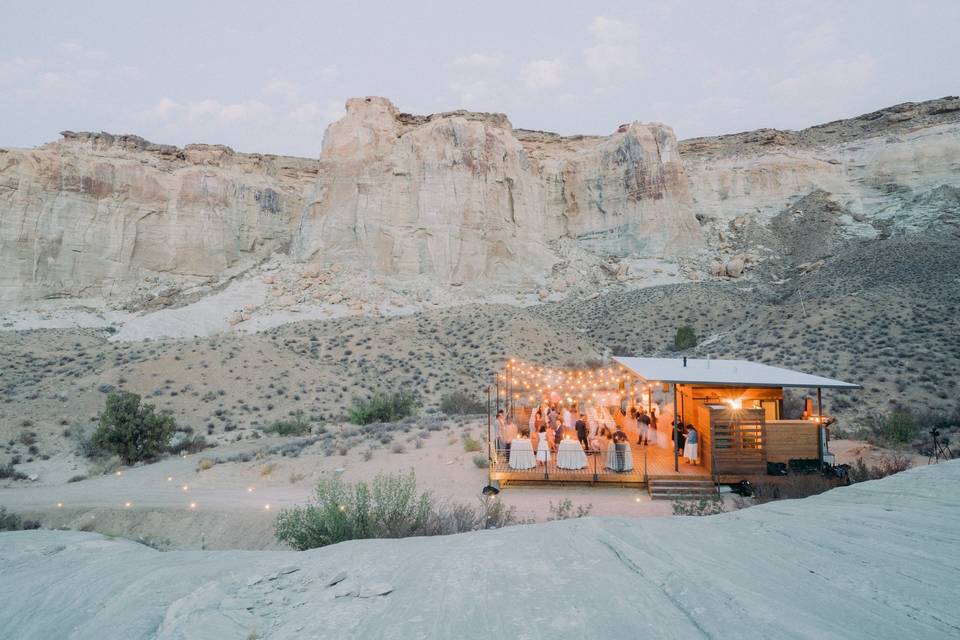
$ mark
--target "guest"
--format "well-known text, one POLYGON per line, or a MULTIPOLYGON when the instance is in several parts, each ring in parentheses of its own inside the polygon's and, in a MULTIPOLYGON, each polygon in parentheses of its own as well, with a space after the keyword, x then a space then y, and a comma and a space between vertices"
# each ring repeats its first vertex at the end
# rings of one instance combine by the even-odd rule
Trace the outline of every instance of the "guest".
POLYGON ((624 471, 626 466, 627 437, 625 432, 618 426, 616 430, 613 434, 615 457, 614 470, 618 472, 624 471))
POLYGON ((565 430, 564 422, 558 418, 556 426, 553 433, 554 449, 558 447, 563 438, 565 430))
POLYGON ((537 448, 536 458, 539 464, 549 462, 550 458, 550 446, 548 441, 547 428, 545 424, 541 424, 539 432, 539 442, 537 448))
POLYGON ((641 408, 637 419, 638 423, 639 435, 637 445, 644 445, 649 443, 649 434, 651 422, 651 417, 641 408))
POLYGON ((547 413, 547 421, 548 427, 551 431, 555 429, 557 420, 559 415, 555 407, 551 406, 547 413))
POLYGON ((688 424, 688 428, 685 446, 683 452, 683 456, 689 463, 696 464, 698 459, 698 434, 696 428, 688 424))
POLYGON ((587 428, 585 415, 581 413, 575 424, 575 428, 578 440, 582 447, 589 453, 590 446, 589 445, 587 435, 587 428))
POLYGON ((568 407, 564 406, 562 413, 562 419, 563 423, 566 428, 573 428, 574 424, 571 413, 568 407))
POLYGON ((496 416, 497 429, 496 442, 496 451, 501 454, 505 453, 507 448, 503 436, 506 426, 505 414, 503 410, 498 410, 496 416))
POLYGON ((505 455, 509 458, 512 441, 517 438, 518 432, 517 426, 512 422, 506 422, 503 427, 500 433, 500 438, 504 445, 505 455))

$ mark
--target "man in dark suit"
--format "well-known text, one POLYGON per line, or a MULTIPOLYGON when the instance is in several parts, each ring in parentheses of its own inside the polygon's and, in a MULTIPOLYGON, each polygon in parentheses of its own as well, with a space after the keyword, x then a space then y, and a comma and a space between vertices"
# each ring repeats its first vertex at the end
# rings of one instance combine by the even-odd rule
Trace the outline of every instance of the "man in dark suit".
POLYGON ((575 424, 575 427, 578 440, 585 451, 589 452, 589 446, 587 436, 587 427, 585 415, 581 413, 575 424))
POLYGON ((615 471, 620 472, 624 471, 626 466, 627 436, 619 425, 613 435, 612 439, 614 443, 615 451, 615 471))

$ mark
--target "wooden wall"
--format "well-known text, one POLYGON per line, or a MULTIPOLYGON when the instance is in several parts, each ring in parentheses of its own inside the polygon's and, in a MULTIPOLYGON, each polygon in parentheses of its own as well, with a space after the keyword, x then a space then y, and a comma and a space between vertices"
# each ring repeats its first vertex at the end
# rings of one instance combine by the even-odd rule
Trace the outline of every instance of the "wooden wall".
POLYGON ((819 448, 818 429, 817 425, 809 421, 799 420, 766 421, 767 462, 787 463, 791 459, 819 459, 819 448))

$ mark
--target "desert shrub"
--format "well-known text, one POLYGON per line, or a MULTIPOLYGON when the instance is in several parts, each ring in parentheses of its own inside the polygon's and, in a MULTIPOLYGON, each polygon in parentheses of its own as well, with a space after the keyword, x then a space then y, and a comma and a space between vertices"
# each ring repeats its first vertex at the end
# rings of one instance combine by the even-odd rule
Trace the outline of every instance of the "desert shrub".
POLYGON ((163 452, 175 430, 175 421, 171 416, 155 413, 153 405, 141 404, 139 395, 128 392, 121 392, 108 394, 104 411, 101 413, 99 425, 92 438, 92 445, 107 450, 117 455, 127 464, 155 457, 163 452))
POLYGON ((456 391, 441 397, 440 408, 443 413, 449 415, 461 415, 484 414, 487 410, 487 405, 485 401, 476 398, 462 391, 456 391))
POLYGON ((479 454, 474 456, 472 460, 476 467, 483 469, 488 468, 489 464, 489 460, 486 456, 479 454))
POLYGON ((204 436, 196 435, 176 442, 167 449, 168 453, 174 455, 191 454, 200 452, 212 446, 206 440, 204 436))
POLYGON ((476 452, 481 450, 482 446, 481 442, 470 435, 465 433, 462 437, 464 450, 466 452, 476 452))
POLYGON ((203 471, 211 469, 216 463, 214 459, 204 458, 198 462, 198 471, 203 471))
POLYGON ((906 410, 900 409, 896 409, 882 418, 879 425, 879 434, 885 441, 896 443, 906 443, 911 442, 919 436, 919 427, 912 413, 906 410))
POLYGON ((562 520, 576 518, 581 518, 587 516, 592 509, 592 504, 574 506, 570 499, 563 499, 555 506, 552 501, 549 504, 550 516, 546 517, 548 521, 562 520))
POLYGON ((790 474, 777 481, 763 482, 757 483, 754 487, 754 503, 758 504, 781 499, 799 499, 820 494, 834 487, 835 483, 829 479, 817 474, 790 474))
POLYGON ((672 501, 672 507, 673 515, 678 516, 706 516, 719 514, 725 511, 721 495, 715 494, 708 496, 704 496, 694 499, 680 499, 672 501))
POLYGON ((12 531, 36 529, 40 528, 40 523, 36 521, 21 518, 19 515, 7 512, 6 507, 0 506, 0 531, 12 531))
POLYGON ((12 463, 9 463, 5 465, 0 465, 0 479, 26 480, 28 476, 16 469, 12 463))
POLYGON ((284 420, 278 420, 263 428, 264 433, 274 433, 281 436, 297 436, 302 435, 310 431, 310 423, 304 416, 303 412, 297 412, 292 418, 284 420))
POLYGON ((397 454, 401 454, 405 452, 405 445, 401 442, 394 442, 391 447, 391 452, 397 454))
POLYGON ((277 538, 300 550, 324 546, 351 539, 388 538, 428 535, 438 535, 504 526, 515 522, 514 511, 495 498, 482 499, 479 508, 448 501, 437 503, 429 493, 418 493, 415 475, 412 469, 409 473, 378 474, 369 485, 363 481, 350 486, 339 478, 323 479, 317 486, 312 502, 306 506, 283 510, 274 525, 277 538))
POLYGON ((890 456, 882 459, 877 465, 869 466, 865 464, 862 458, 858 458, 848 471, 848 477, 853 483, 879 479, 906 470, 912 466, 911 460, 901 456, 890 456))
POLYGON ((677 328, 674 338, 674 348, 677 350, 685 350, 697 346, 697 338, 694 330, 690 325, 685 325, 677 328))
POLYGON ((393 422, 413 414, 417 406, 417 400, 413 393, 405 391, 386 393, 380 392, 368 399, 354 397, 352 401, 352 405, 348 411, 348 416, 351 423, 362 425, 370 424, 376 422, 393 422))

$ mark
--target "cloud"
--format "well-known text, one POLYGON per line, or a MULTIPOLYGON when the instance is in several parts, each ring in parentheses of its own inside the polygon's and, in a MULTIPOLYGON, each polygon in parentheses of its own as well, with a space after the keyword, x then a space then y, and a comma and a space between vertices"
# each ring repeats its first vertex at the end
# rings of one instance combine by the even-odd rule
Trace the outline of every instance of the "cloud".
POLYGON ((499 53, 489 54, 477 53, 473 53, 469 55, 455 58, 450 62, 450 66, 463 68, 486 69, 498 67, 504 56, 499 53))
POLYGON ((616 77, 638 78, 643 72, 641 46, 642 39, 639 30, 633 25, 622 20, 603 16, 598 16, 593 19, 589 28, 589 32, 594 41, 594 45, 584 50, 584 55, 587 67, 602 82, 607 82, 616 77))
POLYGON ((821 98, 825 95, 846 94, 864 87, 873 79, 876 69, 876 62, 872 56, 864 54, 833 59, 821 64, 808 67, 799 74, 782 80, 774 84, 774 90, 784 98, 807 101, 821 98))
POLYGON ((550 60, 546 59, 531 60, 524 66, 522 74, 526 86, 530 89, 541 89, 554 87, 560 85, 562 81, 563 66, 559 59, 550 60))
POLYGON ((282 78, 275 78, 268 81, 262 89, 262 93, 268 96, 276 96, 288 100, 297 100, 306 87, 304 84, 295 82, 282 78))

